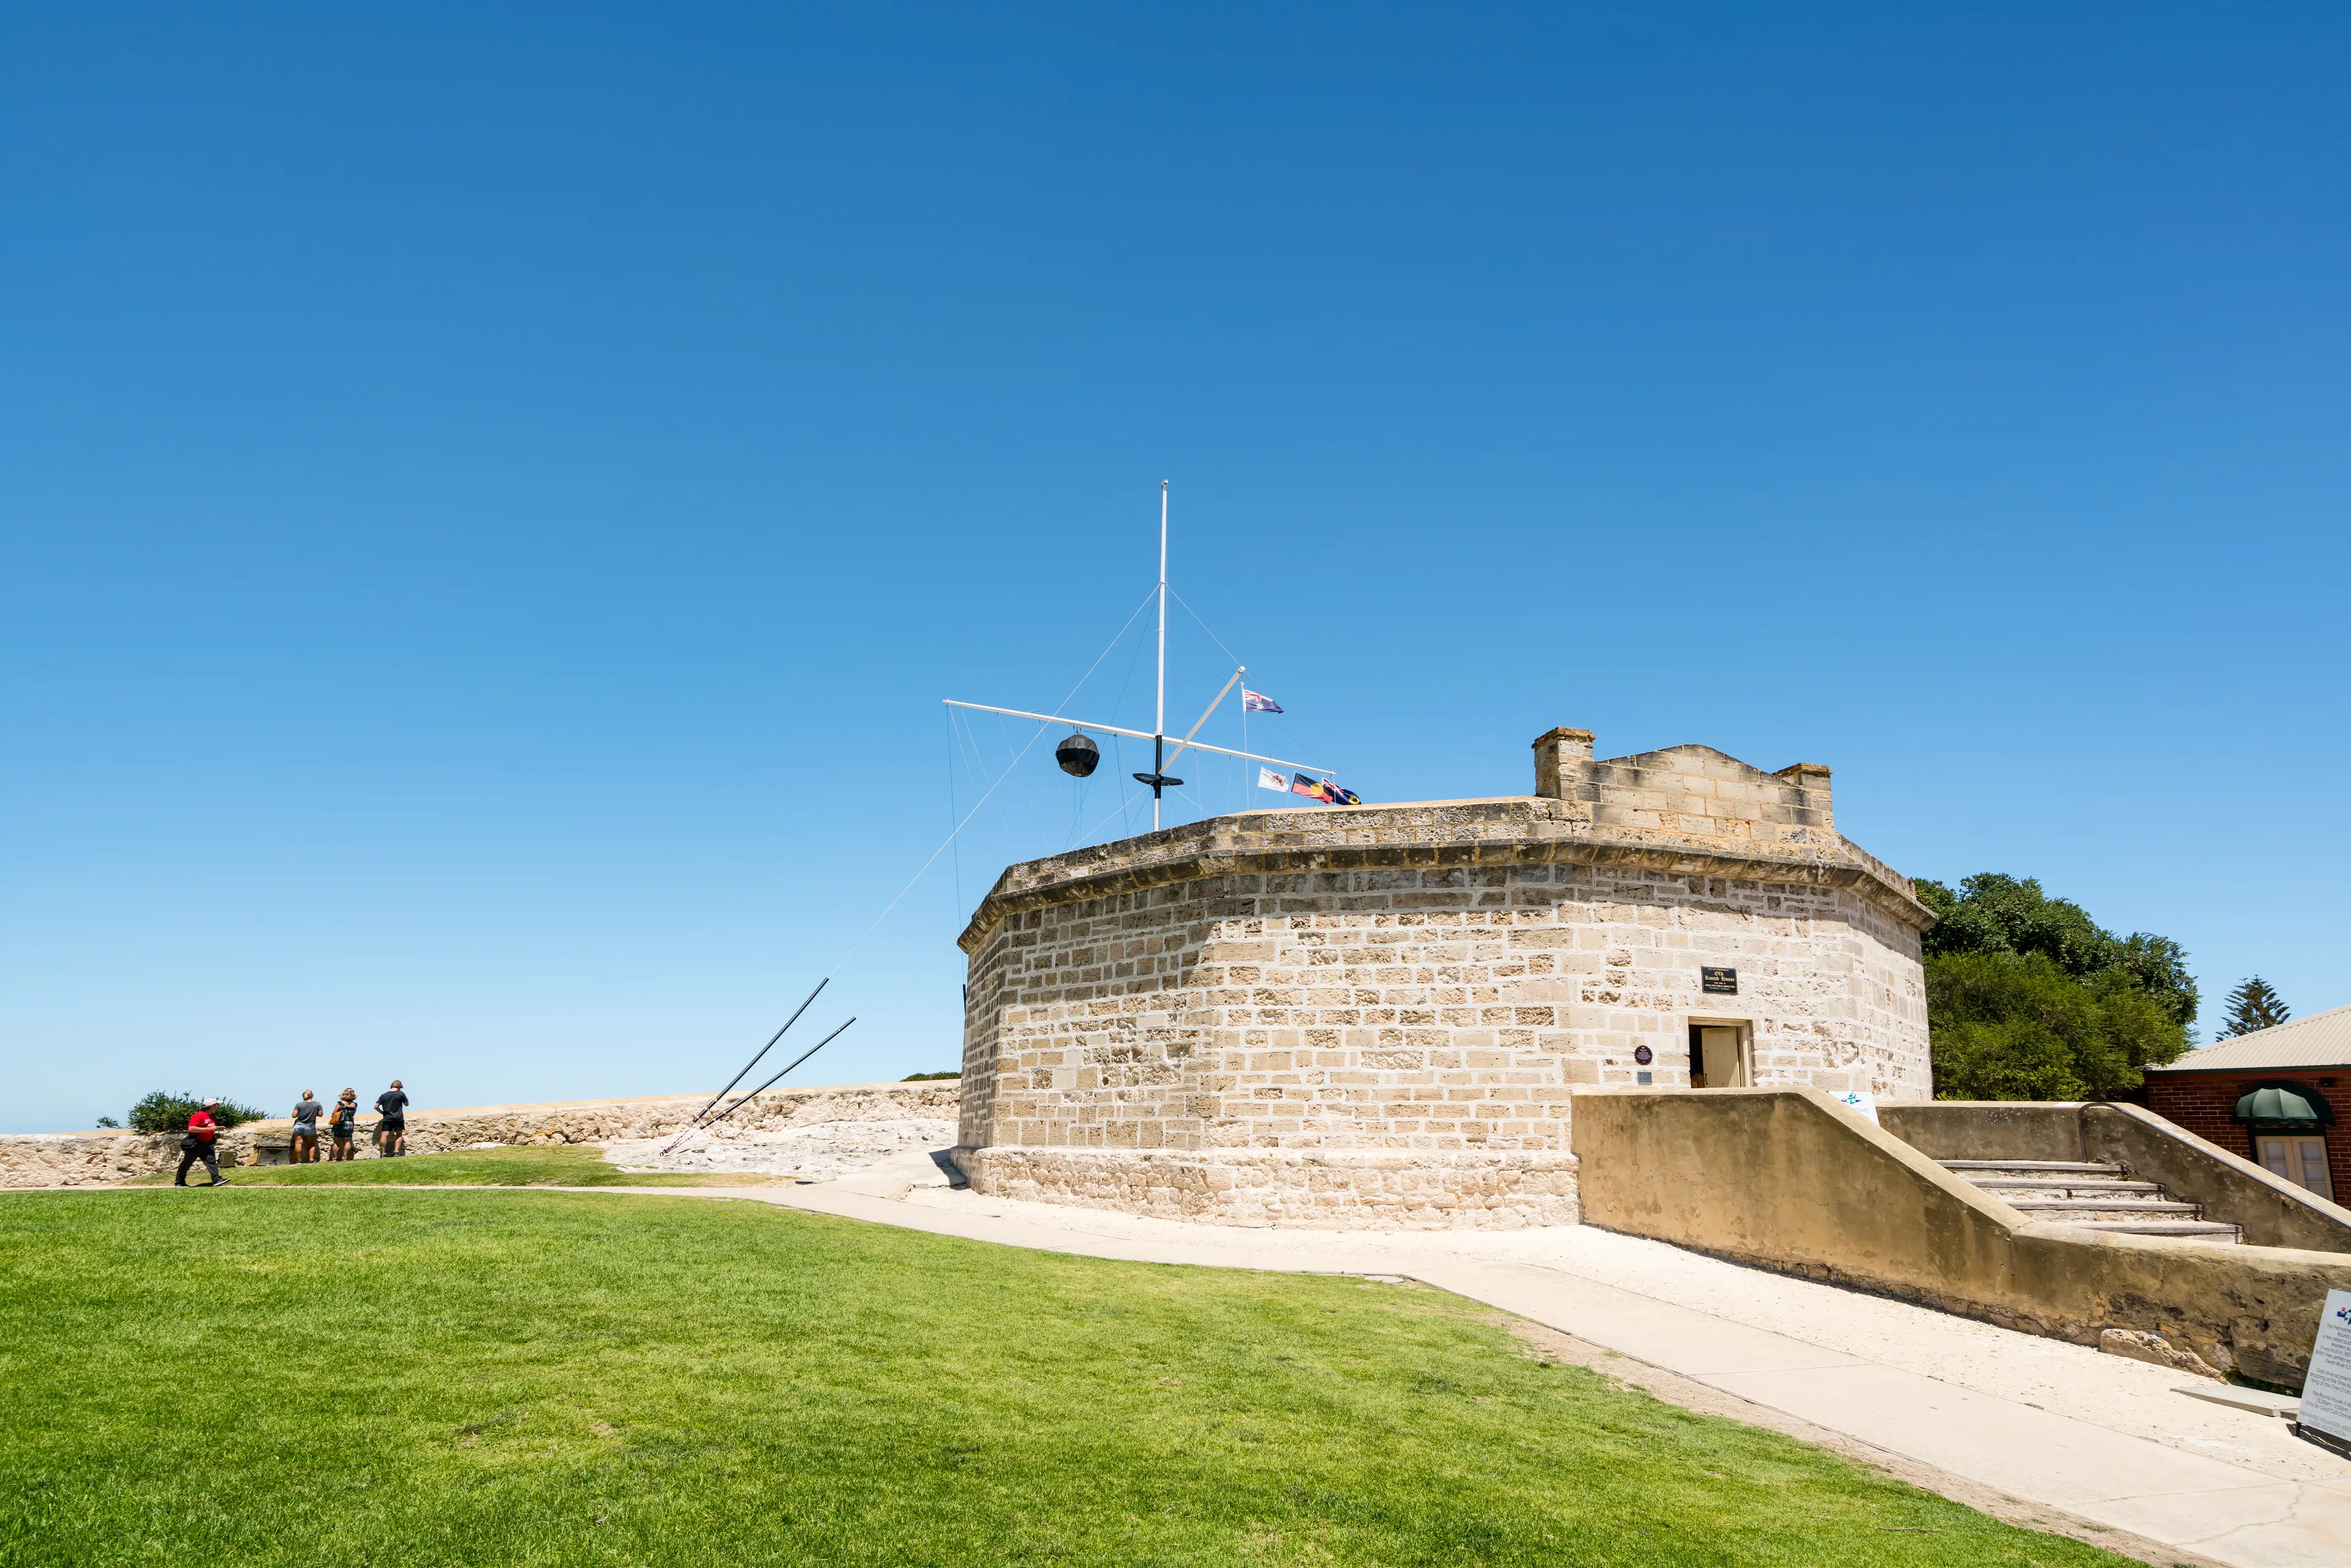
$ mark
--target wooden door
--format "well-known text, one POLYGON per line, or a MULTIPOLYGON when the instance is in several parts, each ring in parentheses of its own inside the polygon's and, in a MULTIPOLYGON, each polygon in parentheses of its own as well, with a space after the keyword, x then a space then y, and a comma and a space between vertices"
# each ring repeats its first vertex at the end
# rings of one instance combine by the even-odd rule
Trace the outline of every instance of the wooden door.
POLYGON ((2262 1163, 2273 1173, 2332 1200, 2325 1140, 2322 1134, 2260 1135, 2258 1144, 2262 1163))
POLYGON ((1692 1088, 1741 1087, 1747 1084, 1742 1038, 1743 1030, 1736 1027, 1693 1025, 1690 1030, 1692 1088))

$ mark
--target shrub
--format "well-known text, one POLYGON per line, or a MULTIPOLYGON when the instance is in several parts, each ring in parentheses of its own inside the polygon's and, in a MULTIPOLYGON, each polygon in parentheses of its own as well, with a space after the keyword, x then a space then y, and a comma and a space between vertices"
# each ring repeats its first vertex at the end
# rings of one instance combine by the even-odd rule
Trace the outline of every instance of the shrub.
MULTIPOLYGON (((202 1097, 187 1092, 173 1094, 159 1091, 148 1094, 134 1104, 129 1112, 129 1126, 144 1134, 184 1132, 193 1113, 202 1107, 202 1097)), ((224 1129, 264 1118, 264 1112, 225 1099, 212 1110, 215 1123, 224 1129)))
POLYGON ((908 1075, 901 1082, 919 1082, 958 1079, 960 1075, 959 1071, 940 1071, 936 1072, 919 1072, 908 1075))
POLYGON ((1936 1092, 1938 1098, 1989 1100, 2072 1100, 2113 1098, 2138 1086, 2145 1065, 2168 1062, 2185 1051, 2185 1030, 2171 1019, 2164 999, 2146 993, 2126 973, 2114 968, 2077 981, 2045 954, 1969 952, 1931 956, 1926 967, 1936 1092))

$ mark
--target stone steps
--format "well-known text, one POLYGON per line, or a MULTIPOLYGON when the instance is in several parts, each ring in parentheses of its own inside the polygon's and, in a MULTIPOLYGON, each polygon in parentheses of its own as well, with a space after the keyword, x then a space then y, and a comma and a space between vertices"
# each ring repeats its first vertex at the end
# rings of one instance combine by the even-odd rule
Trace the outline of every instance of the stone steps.
POLYGON ((2110 1198, 2125 1197, 2159 1197, 2164 1191, 2158 1183, 2125 1180, 2100 1181, 2093 1178, 2038 1179, 1997 1177, 1974 1183, 1987 1190, 2016 1195, 2019 1198, 2110 1198))
POLYGON ((2125 1234, 2236 1243, 2242 1234, 2237 1225, 2204 1219, 2201 1205, 2170 1198, 2159 1183, 2128 1178, 2118 1166, 2088 1162, 1956 1160, 1940 1162, 1945 1167, 2033 1220, 2053 1220, 2125 1234))

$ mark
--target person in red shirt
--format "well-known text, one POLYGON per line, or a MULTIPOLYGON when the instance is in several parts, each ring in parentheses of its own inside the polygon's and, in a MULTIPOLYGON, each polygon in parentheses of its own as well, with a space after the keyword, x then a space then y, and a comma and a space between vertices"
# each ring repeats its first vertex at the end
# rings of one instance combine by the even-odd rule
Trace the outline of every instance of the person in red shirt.
POLYGON ((182 1140, 182 1156, 173 1185, 184 1186, 191 1166, 201 1159, 211 1177, 209 1185, 214 1186, 227 1185, 219 1172, 215 1142, 218 1129, 211 1112, 219 1103, 217 1097, 204 1099, 201 1107, 191 1115, 186 1132, 182 1140))

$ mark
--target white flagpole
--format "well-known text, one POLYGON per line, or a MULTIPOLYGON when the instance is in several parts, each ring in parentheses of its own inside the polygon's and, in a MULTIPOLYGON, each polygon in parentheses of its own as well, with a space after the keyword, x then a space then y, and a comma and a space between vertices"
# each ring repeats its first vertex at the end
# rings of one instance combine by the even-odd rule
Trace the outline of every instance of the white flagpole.
MULTIPOLYGON (((1155 775, 1164 773, 1165 695, 1165 653, 1166 617, 1167 501, 1168 481, 1163 479, 1158 588, 1158 634, 1155 717, 1155 775)), ((1160 787, 1154 785, 1154 831, 1159 831, 1161 824, 1160 787)))

